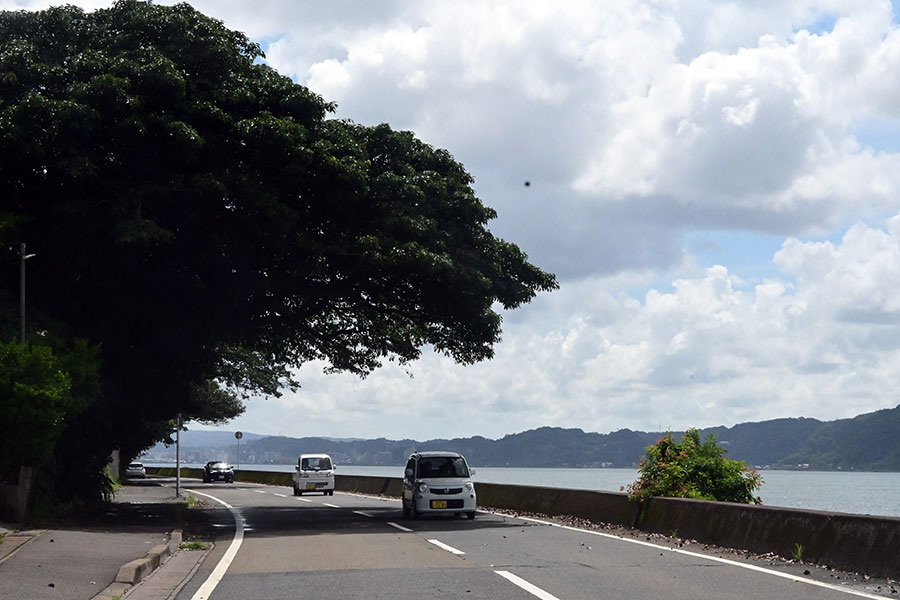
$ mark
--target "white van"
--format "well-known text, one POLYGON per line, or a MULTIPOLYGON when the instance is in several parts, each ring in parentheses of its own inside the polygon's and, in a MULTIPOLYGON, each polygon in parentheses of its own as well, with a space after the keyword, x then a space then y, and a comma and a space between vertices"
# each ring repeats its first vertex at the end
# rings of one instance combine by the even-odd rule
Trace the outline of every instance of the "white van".
POLYGON ((293 478, 293 495, 299 496, 306 492, 322 492, 326 495, 334 495, 334 474, 335 468, 331 457, 326 454, 300 454, 293 478))

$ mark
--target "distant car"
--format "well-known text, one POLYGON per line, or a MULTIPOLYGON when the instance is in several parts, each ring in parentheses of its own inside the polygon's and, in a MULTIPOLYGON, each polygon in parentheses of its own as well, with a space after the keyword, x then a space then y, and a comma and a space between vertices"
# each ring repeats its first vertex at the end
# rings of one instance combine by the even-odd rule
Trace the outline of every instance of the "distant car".
POLYGON ((301 454, 292 477, 293 489, 293 495, 299 496, 306 492, 320 491, 325 495, 334 495, 334 474, 335 468, 331 457, 326 454, 301 454))
POLYGON ((223 481, 227 483, 234 483, 234 472, 232 467, 227 462, 221 461, 209 461, 204 467, 203 479, 204 483, 209 483, 213 481, 223 481))
POLYGON ((146 478, 146 470, 143 464, 139 462, 133 462, 128 465, 125 472, 126 478, 146 478))
POLYGON ((474 519, 476 512, 476 496, 472 477, 476 471, 469 468, 464 457, 456 452, 416 452, 409 457, 405 470, 402 485, 402 505, 404 517, 416 518, 423 514, 449 513, 458 516, 465 513, 468 519, 474 519))

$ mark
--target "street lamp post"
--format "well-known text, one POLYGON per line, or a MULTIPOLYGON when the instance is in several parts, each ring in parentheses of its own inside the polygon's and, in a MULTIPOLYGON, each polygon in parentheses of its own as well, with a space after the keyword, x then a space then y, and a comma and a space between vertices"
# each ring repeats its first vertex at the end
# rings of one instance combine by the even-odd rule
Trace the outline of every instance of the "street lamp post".
POLYGON ((36 256, 35 254, 26 254, 26 244, 21 242, 20 249, 20 343, 25 344, 25 288, 26 276, 25 261, 29 258, 36 256))
POLYGON ((180 411, 176 417, 176 496, 180 498, 181 494, 180 460, 180 430, 182 426, 182 417, 180 411))

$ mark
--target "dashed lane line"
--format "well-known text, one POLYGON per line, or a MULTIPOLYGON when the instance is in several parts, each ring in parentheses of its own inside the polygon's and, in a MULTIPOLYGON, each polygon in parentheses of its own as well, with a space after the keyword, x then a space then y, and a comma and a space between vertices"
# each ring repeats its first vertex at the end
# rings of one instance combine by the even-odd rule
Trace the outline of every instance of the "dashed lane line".
POLYGON ((372 514, 364 511, 360 511, 356 510, 358 511, 353 511, 354 514, 357 514, 366 517, 372 518, 375 516, 372 514))
POLYGON ((496 571, 494 572, 517 586, 542 600, 559 600, 557 597, 521 578, 507 571, 496 571))
POLYGON ((413 532, 413 530, 409 528, 405 527, 394 522, 387 522, 388 525, 396 528, 404 532, 413 532))
POLYGON ((464 555, 466 552, 461 551, 435 539, 429 539, 428 542, 433 544, 453 554, 458 555, 464 555))
POLYGON ((327 507, 334 508, 340 508, 342 507, 332 504, 323 502, 322 505, 327 507))

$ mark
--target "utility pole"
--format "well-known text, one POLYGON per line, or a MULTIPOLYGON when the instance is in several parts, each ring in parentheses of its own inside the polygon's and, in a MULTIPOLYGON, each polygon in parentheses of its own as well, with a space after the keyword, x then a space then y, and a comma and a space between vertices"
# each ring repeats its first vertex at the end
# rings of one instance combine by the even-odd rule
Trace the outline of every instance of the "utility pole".
POLYGON ((20 249, 20 343, 25 344, 25 290, 26 276, 25 261, 29 258, 36 256, 35 254, 26 254, 26 244, 21 242, 20 249))
POLYGON ((180 431, 182 424, 182 419, 180 411, 176 418, 176 496, 180 497, 181 493, 180 492, 180 431))

